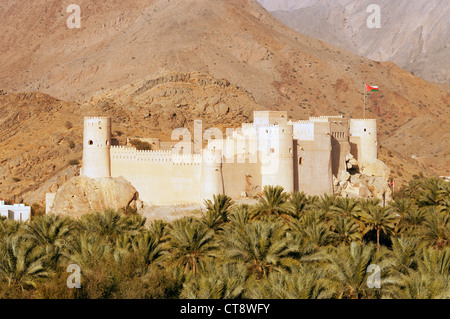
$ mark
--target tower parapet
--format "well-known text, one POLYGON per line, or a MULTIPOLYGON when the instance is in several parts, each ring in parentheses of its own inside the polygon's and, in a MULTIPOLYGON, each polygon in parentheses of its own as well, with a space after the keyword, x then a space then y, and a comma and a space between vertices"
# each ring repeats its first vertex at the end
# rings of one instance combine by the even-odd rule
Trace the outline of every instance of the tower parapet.
POLYGON ((352 144, 352 155, 356 157, 359 162, 363 162, 372 163, 377 160, 377 124, 376 119, 350 119, 350 141, 352 144))
POLYGON ((201 200, 212 200, 214 195, 224 194, 224 184, 222 172, 222 151, 215 149, 204 149, 202 152, 202 161, 201 184, 201 200))
POLYGON ((294 144, 293 141, 293 126, 288 124, 284 125, 275 125, 263 126, 259 128, 258 136, 259 140, 259 152, 262 165, 261 167, 262 187, 271 185, 274 186, 278 185, 283 187, 286 192, 294 192, 293 151, 294 144))
POLYGON ((111 117, 85 117, 84 120, 83 149, 83 160, 81 174, 91 178, 111 177, 110 159, 111 135, 111 117))

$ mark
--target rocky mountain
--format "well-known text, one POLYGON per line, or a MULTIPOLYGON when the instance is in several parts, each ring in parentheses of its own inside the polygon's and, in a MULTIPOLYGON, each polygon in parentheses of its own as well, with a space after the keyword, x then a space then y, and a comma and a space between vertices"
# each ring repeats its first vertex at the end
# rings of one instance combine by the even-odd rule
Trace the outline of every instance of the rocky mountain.
POLYGON ((370 14, 366 12, 368 6, 374 2, 370 0, 357 1, 353 0, 339 0, 335 1, 321 0, 288 0, 284 1, 262 0, 260 2, 282 22, 303 34, 334 44, 358 55, 364 56, 377 61, 391 61, 421 77, 427 80, 444 83, 450 83, 450 29, 447 18, 450 13, 450 2, 443 0, 419 0, 415 1, 401 0, 392 1, 388 0, 382 0, 375 2, 381 7, 381 29, 368 29, 366 21, 370 14))
POLYGON ((68 2, 52 0, 27 2, 10 0, 0 3, 0 88, 8 93, 0 96, 0 198, 20 196, 30 203, 43 200, 43 194, 58 188, 78 171, 81 158, 82 118, 89 115, 109 115, 113 117, 115 137, 123 144, 127 136, 154 136, 169 137, 172 128, 191 125, 193 119, 204 119, 205 126, 232 127, 251 120, 252 111, 260 109, 286 110, 292 119, 305 119, 311 115, 325 115, 342 114, 358 118, 362 116, 364 83, 378 85, 381 91, 367 94, 367 116, 378 119, 381 160, 392 164, 394 177, 406 179, 418 171, 450 176, 449 140, 450 86, 425 81, 390 62, 376 62, 296 32, 276 19, 255 0, 138 0, 131 2, 114 0, 78 1, 82 11, 82 29, 69 29, 66 25, 68 2))

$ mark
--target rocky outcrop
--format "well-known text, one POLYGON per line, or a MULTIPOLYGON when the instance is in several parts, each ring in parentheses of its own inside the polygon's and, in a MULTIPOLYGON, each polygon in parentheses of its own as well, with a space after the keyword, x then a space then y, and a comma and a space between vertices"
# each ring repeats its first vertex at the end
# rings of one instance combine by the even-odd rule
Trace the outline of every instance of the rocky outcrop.
POLYGON ((349 171, 341 170, 338 175, 333 177, 334 193, 344 197, 355 197, 367 199, 370 198, 378 198, 383 202, 387 202, 392 200, 392 191, 389 184, 390 170, 388 166, 383 162, 379 160, 370 164, 364 163, 360 163, 349 154, 346 158, 349 171))
POLYGON ((78 176, 71 179, 66 183, 57 191, 53 204, 50 208, 49 214, 55 214, 69 216, 77 218, 85 214, 95 211, 101 212, 106 209, 120 209, 129 206, 135 209, 142 208, 142 203, 139 199, 139 195, 135 188, 127 181, 122 178, 107 178, 93 179, 83 176, 78 176))

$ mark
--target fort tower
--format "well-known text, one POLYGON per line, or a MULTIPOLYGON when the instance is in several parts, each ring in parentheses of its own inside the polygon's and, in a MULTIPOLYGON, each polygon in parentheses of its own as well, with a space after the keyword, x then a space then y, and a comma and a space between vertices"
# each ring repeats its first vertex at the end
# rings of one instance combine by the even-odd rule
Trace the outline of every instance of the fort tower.
POLYGON ((81 175, 93 178, 111 177, 110 158, 111 136, 111 118, 107 117, 85 117, 84 122, 83 147, 83 160, 81 172, 81 175))

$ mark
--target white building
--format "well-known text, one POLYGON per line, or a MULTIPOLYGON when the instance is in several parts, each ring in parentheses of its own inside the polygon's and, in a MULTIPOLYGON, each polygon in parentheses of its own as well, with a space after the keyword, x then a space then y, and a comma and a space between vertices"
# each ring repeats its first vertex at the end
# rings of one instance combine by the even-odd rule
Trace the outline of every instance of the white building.
POLYGON ((5 205, 4 201, 0 201, 0 215, 9 219, 21 222, 24 222, 30 219, 31 211, 31 207, 24 204, 5 205))

